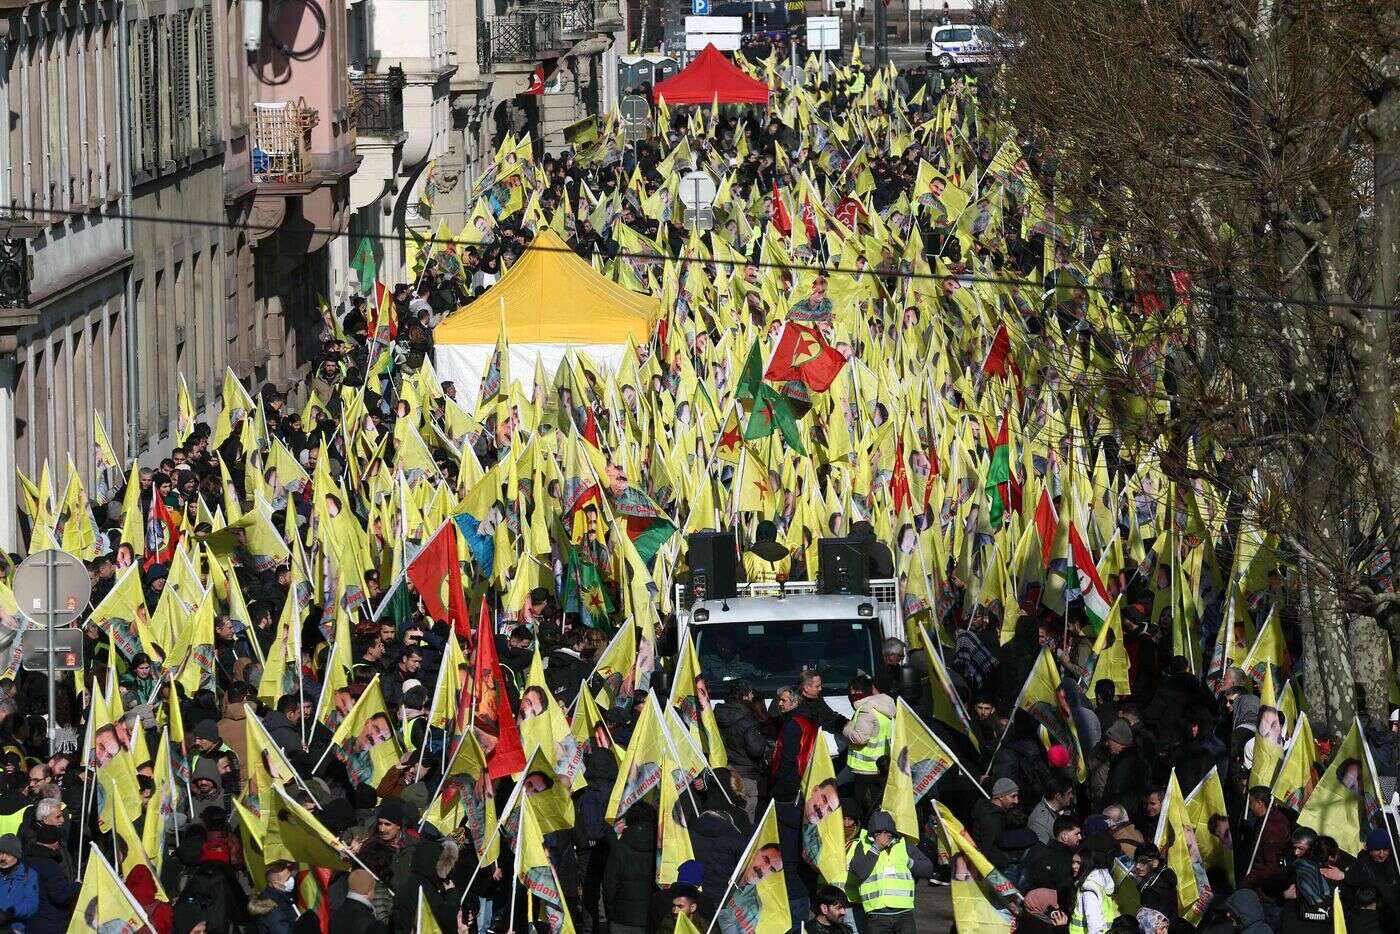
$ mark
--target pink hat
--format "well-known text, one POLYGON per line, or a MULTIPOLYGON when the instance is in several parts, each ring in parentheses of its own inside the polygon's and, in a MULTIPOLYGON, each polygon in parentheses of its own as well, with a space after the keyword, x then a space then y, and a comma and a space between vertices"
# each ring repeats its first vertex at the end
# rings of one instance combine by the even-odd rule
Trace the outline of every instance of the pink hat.
POLYGON ((1048 751, 1048 760, 1050 765, 1055 768, 1065 768, 1069 766, 1071 759, 1068 749, 1062 745, 1054 745, 1048 751))

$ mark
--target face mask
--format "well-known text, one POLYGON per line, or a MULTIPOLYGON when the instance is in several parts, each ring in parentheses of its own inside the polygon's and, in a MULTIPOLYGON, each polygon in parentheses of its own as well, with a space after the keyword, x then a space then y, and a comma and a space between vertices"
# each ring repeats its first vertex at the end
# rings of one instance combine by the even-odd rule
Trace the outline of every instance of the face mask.
POLYGON ((289 878, 279 884, 278 887, 281 891, 289 893, 295 890, 295 882, 293 878, 289 878))

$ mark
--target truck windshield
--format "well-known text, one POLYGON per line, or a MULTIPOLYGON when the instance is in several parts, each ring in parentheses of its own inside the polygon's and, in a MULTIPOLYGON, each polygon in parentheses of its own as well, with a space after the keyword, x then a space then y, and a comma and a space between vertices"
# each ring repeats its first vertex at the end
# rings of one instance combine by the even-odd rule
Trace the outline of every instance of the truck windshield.
POLYGON ((778 687, 795 684, 803 667, 813 668, 823 676, 823 694, 845 695, 850 680, 858 671, 873 674, 877 634, 874 622, 843 620, 822 621, 807 620, 709 625, 698 625, 691 628, 702 670, 712 694, 719 699, 727 696, 726 682, 741 679, 749 680, 760 694, 771 695, 778 687))

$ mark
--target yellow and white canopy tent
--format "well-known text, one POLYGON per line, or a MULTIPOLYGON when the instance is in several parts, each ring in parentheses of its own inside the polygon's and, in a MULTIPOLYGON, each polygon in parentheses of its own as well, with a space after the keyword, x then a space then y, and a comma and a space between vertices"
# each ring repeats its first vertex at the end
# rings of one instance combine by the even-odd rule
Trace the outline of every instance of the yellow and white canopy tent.
POLYGON ((508 345, 509 369, 528 396, 531 392, 537 358, 546 373, 554 373, 569 350, 583 351, 601 369, 616 371, 629 339, 638 346, 647 342, 660 313, 660 301, 613 282, 574 253, 553 231, 543 228, 513 267, 494 285, 474 301, 451 314, 433 330, 439 378, 456 381, 459 402, 470 408, 475 404, 483 378, 491 362, 503 324, 508 345))

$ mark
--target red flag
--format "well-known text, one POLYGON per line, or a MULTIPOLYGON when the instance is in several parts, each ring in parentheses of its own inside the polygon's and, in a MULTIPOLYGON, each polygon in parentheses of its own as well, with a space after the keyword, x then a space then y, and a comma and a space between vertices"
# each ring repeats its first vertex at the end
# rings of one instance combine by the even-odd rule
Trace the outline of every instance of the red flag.
POLYGON ((772 183, 771 207, 773 214, 772 220, 775 227, 785 236, 790 236, 792 229, 791 220, 786 207, 779 194, 775 179, 772 183))
POLYGON ((471 640, 471 621, 462 586, 455 523, 448 521, 405 569, 406 576, 420 596, 429 615, 435 620, 451 622, 458 637, 471 640), (444 581, 447 581, 448 601, 444 604, 440 593, 444 581))
POLYGON ((1009 333, 1003 322, 998 328, 981 368, 982 374, 999 376, 1005 378, 1008 372, 1008 360, 1011 348, 1009 333))
POLYGON ((1177 270, 1170 273, 1172 286, 1177 302, 1183 305, 1190 304, 1191 281, 1189 271, 1177 270))
POLYGON ((912 508, 912 495, 907 470, 905 466, 905 452, 902 438, 897 441, 896 454, 891 483, 894 510, 897 515, 900 511, 903 505, 907 505, 912 508))
POLYGON ((837 220, 850 230, 855 231, 859 218, 865 216, 865 210, 859 201, 851 197, 847 197, 840 202, 834 213, 837 220))
POLYGON ((805 229, 809 240, 816 240, 818 233, 815 223, 815 211, 809 199, 804 199, 803 203, 799 211, 799 215, 804 224, 805 229))
POLYGON ((523 95, 542 95, 544 92, 544 71, 543 67, 537 67, 534 73, 531 77, 530 83, 525 90, 520 93, 523 95))
POLYGON ((582 437, 596 449, 600 449, 597 424, 594 412, 591 406, 588 406, 586 410, 586 420, 583 428, 582 437))
POLYGON ((1054 506, 1047 489, 1042 489, 1042 495, 1035 512, 1034 520, 1041 543, 1042 561, 1043 568, 1048 568, 1051 562, 1054 544, 1058 531, 1059 520, 1054 506))
POLYGON ((180 539, 179 524, 172 513, 159 495, 153 497, 147 528, 146 556, 143 565, 143 572, 158 564, 170 564, 180 539))
POLYGON ((480 635, 476 653, 471 705, 473 712, 473 725, 487 755, 488 775, 491 780, 523 771, 526 763, 522 742, 508 698, 497 654, 488 606, 483 596, 478 631, 480 635))
POLYGON ((776 381, 801 380, 810 391, 823 392, 829 389, 846 363, 846 359, 839 351, 827 344, 819 330, 790 321, 785 323, 778 345, 764 375, 766 379, 776 381))

